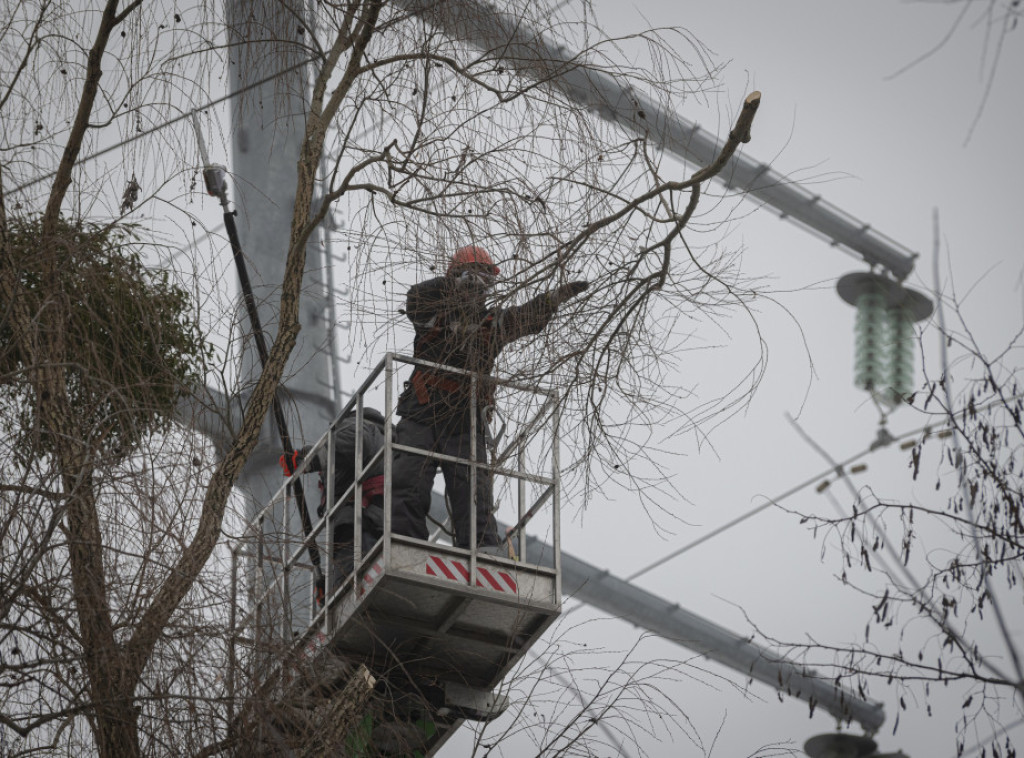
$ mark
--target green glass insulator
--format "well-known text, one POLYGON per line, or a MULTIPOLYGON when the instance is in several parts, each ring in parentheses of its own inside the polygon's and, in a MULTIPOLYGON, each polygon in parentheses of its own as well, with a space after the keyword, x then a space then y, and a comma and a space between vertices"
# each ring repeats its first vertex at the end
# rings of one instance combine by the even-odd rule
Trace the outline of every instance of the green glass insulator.
POLYGON ((889 323, 885 296, 881 292, 867 291, 858 296, 856 305, 857 311, 855 331, 855 386, 870 392, 882 387, 886 380, 887 350, 889 323))
POLYGON ((887 387, 892 396, 891 403, 894 407, 912 392, 914 383, 915 334, 911 316, 903 307, 893 306, 888 309, 889 338, 886 381, 887 387))

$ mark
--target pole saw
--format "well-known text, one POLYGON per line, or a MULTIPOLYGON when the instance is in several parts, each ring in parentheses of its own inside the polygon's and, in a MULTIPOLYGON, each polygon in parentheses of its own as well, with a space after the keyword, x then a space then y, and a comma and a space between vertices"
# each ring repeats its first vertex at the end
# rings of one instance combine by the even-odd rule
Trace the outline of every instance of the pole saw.
MULTIPOLYGON (((230 209, 227 197, 226 170, 224 166, 210 163, 209 158, 196 113, 192 112, 192 122, 196 135, 203 166, 203 175, 207 193, 219 199, 223 212, 223 216, 239 278, 241 288, 262 368, 266 367, 268 356, 266 341, 247 270, 235 222, 236 212, 230 209)), ((322 605, 324 600, 325 580, 319 548, 316 541, 311 538, 312 526, 301 482, 297 479, 291 483, 310 560, 313 567, 317 603, 322 605)), ((280 399, 275 391, 273 399, 273 416, 284 454, 290 457, 295 449, 291 439, 280 399)))

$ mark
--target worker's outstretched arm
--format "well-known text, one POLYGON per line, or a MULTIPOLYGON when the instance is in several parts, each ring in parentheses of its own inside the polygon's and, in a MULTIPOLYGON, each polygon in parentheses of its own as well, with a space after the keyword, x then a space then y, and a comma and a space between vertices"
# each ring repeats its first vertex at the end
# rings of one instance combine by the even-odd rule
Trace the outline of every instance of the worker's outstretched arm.
POLYGON ((560 305, 585 291, 590 286, 588 281, 574 281, 535 297, 523 305, 509 308, 502 311, 499 320, 499 337, 504 344, 528 335, 540 333, 551 319, 560 305))

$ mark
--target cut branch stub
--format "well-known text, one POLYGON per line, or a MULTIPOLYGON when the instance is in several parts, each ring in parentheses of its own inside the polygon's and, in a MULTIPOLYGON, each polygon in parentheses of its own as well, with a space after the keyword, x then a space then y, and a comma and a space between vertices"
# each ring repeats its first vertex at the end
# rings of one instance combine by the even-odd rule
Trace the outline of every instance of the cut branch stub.
POLYGON ((750 132, 753 119, 760 104, 761 96, 760 91, 754 91, 745 98, 743 108, 734 128, 730 133, 730 140, 736 140, 740 142, 747 143, 751 140, 751 134, 750 132))

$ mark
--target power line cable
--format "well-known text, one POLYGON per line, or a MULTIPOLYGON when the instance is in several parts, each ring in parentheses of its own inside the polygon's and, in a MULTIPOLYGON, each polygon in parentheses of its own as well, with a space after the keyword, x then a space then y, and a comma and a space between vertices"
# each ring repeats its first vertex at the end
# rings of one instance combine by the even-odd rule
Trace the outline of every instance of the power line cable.
MULTIPOLYGON (((925 592, 925 585, 919 582, 909 568, 896 552, 888 539, 882 539, 883 552, 875 557, 886 571, 889 579, 898 590, 909 595, 932 620, 944 632, 964 651, 968 651, 970 647, 959 632, 953 629, 946 621, 946 615, 937 608, 932 600, 925 592), (893 567, 883 559, 887 553, 896 567, 895 573, 901 575, 907 586, 900 586, 894 575, 893 567)), ((790 416, 790 422, 805 441, 829 463, 835 463, 829 453, 806 433, 790 416)), ((876 534, 885 534, 885 531, 872 514, 870 509, 866 509, 862 515, 876 534)), ((860 495, 847 478, 842 478, 855 504, 861 501, 860 495)), ((982 662, 996 675, 1006 679, 1006 675, 987 659, 981 658, 982 662)), ((849 518, 838 501, 832 498, 833 504, 841 518, 849 518)))
MULTIPOLYGON (((221 97, 212 100, 203 105, 174 117, 114 144, 78 159, 74 164, 77 166, 95 159, 159 131, 164 128, 172 125, 191 117, 193 113, 197 113, 227 101, 237 96, 264 85, 280 77, 290 73, 312 62, 315 58, 311 57, 291 66, 221 97)), ((14 188, 11 192, 19 192, 54 177, 57 172, 53 171, 42 175, 14 188)))
MULTIPOLYGON (((929 437, 936 425, 928 424, 890 437, 883 442, 877 440, 865 449, 836 464, 832 467, 769 499, 760 505, 640 569, 627 577, 625 581, 632 581, 679 556, 719 535, 788 498, 813 484, 820 482, 831 474, 836 474, 845 478, 848 467, 862 458, 894 443, 907 440, 921 434, 929 437)), ((585 604, 581 603, 562 614, 564 616, 574 612, 585 604)), ((999 404, 999 400, 978 409, 981 410, 999 404)), ((1023 395, 1022 393, 1009 398, 1014 399, 1023 395)), ((939 436, 945 436, 944 432, 939 432, 939 436)))
MULTIPOLYGON (((930 424, 884 439, 880 437, 866 449, 849 457, 816 476, 808 479, 734 519, 648 565, 626 578, 628 582, 643 575, 686 552, 702 544, 787 498, 833 473, 842 478, 846 476, 847 467, 868 455, 902 440, 906 440, 923 433, 929 437, 935 425, 930 424)), ((978 407, 979 412, 1000 404, 1003 400, 996 400, 991 403, 978 407)), ((1024 393, 1010 396, 1007 400, 1019 399, 1024 393)), ((946 436, 941 431, 939 436, 946 436)))
POLYGON ((895 436, 884 445, 878 445, 876 441, 869 447, 834 465, 820 474, 805 480, 734 519, 642 568, 627 577, 627 581, 631 581, 643 575, 702 544, 775 505, 806 488, 821 481, 830 474, 835 473, 841 477, 845 475, 847 467, 865 456, 890 444, 931 430, 932 425, 927 425, 895 436))
MULTIPOLYGON (((851 456, 839 463, 775 496, 770 498, 764 503, 754 508, 649 564, 626 577, 625 581, 631 582, 696 547, 728 531, 734 527, 801 491, 811 485, 820 482, 834 472, 845 477, 847 467, 869 454, 898 441, 910 438, 922 433, 930 434, 934 425, 926 425, 892 437, 883 445, 879 445, 877 441, 867 448, 851 456)), ((563 617, 575 612, 586 603, 581 603, 563 613, 563 617)))

